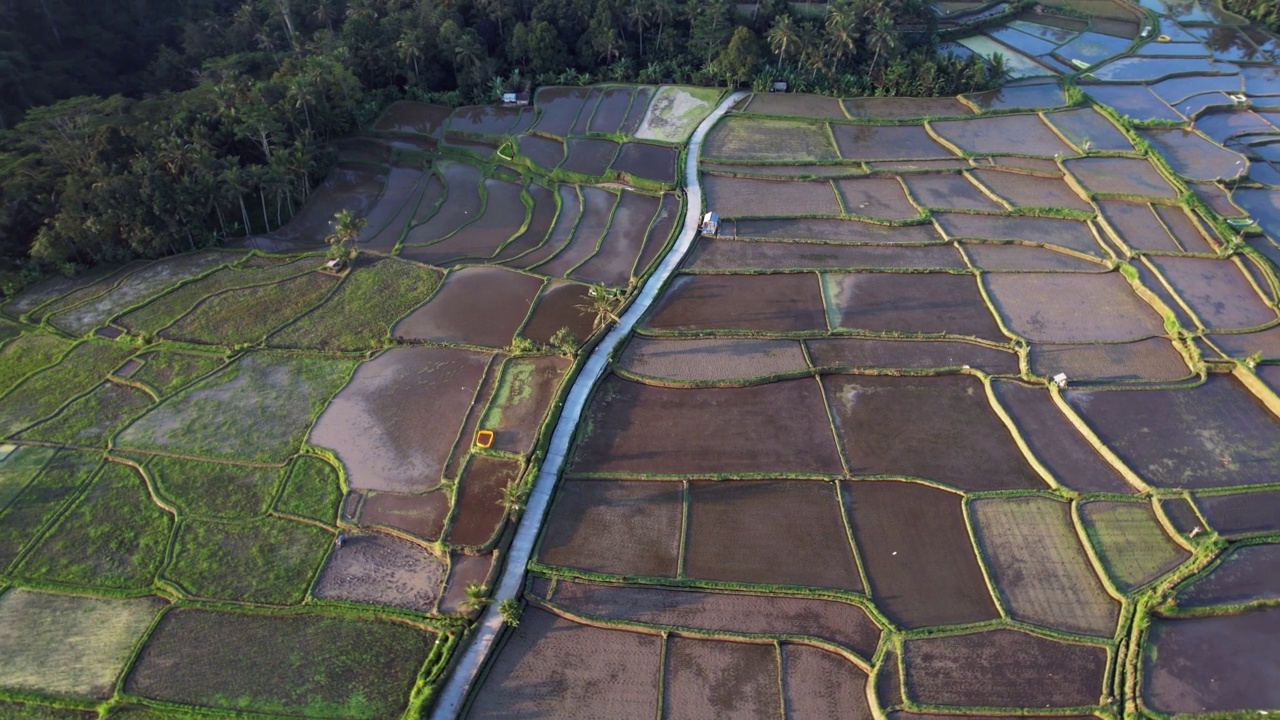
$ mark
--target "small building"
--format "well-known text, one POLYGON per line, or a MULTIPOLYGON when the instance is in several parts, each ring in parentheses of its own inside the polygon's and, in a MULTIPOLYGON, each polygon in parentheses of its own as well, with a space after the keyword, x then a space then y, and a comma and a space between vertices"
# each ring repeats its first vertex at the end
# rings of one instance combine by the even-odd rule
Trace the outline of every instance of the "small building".
POLYGON ((701 233, 707 235, 713 235, 717 234, 720 223, 720 219, 717 213, 711 212, 707 212, 703 217, 700 227, 701 233))
POLYGON ((1052 379, 1054 384, 1059 388, 1065 388, 1069 383, 1068 376, 1064 373, 1058 373, 1052 379))
POLYGON ((526 106, 530 104, 531 96, 529 92, 506 91, 502 95, 502 102, 507 105, 526 106))
POLYGON ((788 92, 789 86, 787 81, 776 81, 772 83, 770 88, 770 92, 788 92))

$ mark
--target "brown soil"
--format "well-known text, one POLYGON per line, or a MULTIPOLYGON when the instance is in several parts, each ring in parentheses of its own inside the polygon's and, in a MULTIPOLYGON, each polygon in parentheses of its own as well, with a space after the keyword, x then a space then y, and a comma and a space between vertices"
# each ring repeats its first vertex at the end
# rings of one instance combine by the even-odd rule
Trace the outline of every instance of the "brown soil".
POLYGON ((560 207, 550 234, 542 245, 524 256, 508 261, 511 266, 526 269, 530 268, 549 259, 561 250, 569 243, 581 213, 581 203, 576 186, 568 185, 559 185, 557 189, 560 207))
MULTIPOLYGON (((1219 334, 1210 336, 1214 344, 1229 357, 1242 359, 1259 352, 1264 359, 1280 359, 1280 326, 1261 331, 1241 334, 1219 334)), ((1267 366, 1258 366, 1258 374, 1272 388, 1280 387, 1280 378, 1275 377, 1278 372, 1267 366)))
POLYGON ((966 635, 908 640, 905 644, 904 659, 908 697, 915 702, 948 705, 1023 708, 1096 706, 1102 694, 1107 655, 1105 648, 1059 642, 1017 631, 1000 629, 966 635))
POLYGON ((1063 165, 1089 193, 1115 193, 1165 198, 1176 198, 1176 192, 1159 174, 1147 159, 1100 157, 1090 157, 1064 161, 1063 165))
POLYGON ((551 717, 582 720, 598 718, 652 720, 659 702, 663 639, 659 636, 609 630, 575 624, 534 606, 525 607, 519 626, 512 630, 483 680, 472 695, 472 704, 465 716, 469 719, 551 717))
POLYGON ((579 342, 585 341, 594 331, 594 314, 581 308, 590 304, 590 286, 559 280, 553 280, 544 286, 527 322, 521 330, 520 335, 541 344, 546 344, 559 328, 568 327, 579 342))
POLYGON ((967 531, 960 495, 917 483, 877 481, 857 481, 844 484, 850 523, 870 585, 870 593, 877 606, 891 622, 904 629, 986 621, 1000 616, 989 592, 967 531))
POLYGON ((921 211, 909 200, 901 183, 896 178, 875 177, 838 179, 833 181, 847 214, 890 220, 906 220, 920 217, 921 211))
POLYGON ((482 179, 479 170, 471 165, 455 162, 443 162, 438 165, 446 187, 446 195, 438 210, 427 220, 409 230, 404 240, 406 245, 434 242, 456 231, 479 216, 482 205, 479 189, 482 179))
POLYGON ((618 151, 618 143, 609 140, 590 138, 573 138, 568 141, 567 157, 562 165, 563 169, 593 177, 602 177, 612 163, 618 151))
POLYGON ((1178 175, 1189 179, 1206 181, 1222 179, 1229 180, 1241 174, 1245 169, 1242 156, 1224 148, 1195 131, 1178 128, 1152 128, 1141 131, 1141 135, 1163 156, 1178 175))
POLYGON ((667 339, 651 338, 634 335, 618 361, 618 367, 637 375, 679 382, 743 379, 806 371, 809 367, 800 342, 789 340, 748 339, 667 339))
POLYGON ((1158 487, 1210 488, 1274 482, 1280 462, 1280 425, 1266 407, 1233 377, 1211 374, 1203 385, 1194 389, 1134 391, 1067 392, 1067 400, 1109 448, 1146 481, 1158 487))
POLYGON ((832 588, 858 592, 863 588, 841 516, 835 485, 825 482, 800 480, 691 482, 684 575, 700 579, 767 585, 787 585, 832 588))
POLYGON ((454 110, 448 107, 413 101, 401 101, 392 104, 374 126, 374 130, 406 132, 438 137, 445 122, 454 110))
POLYGON ((1031 372, 1036 375, 1051 377, 1064 372, 1072 381, 1095 382, 1168 382, 1190 378, 1192 373, 1183 357, 1169 340, 1162 338, 1153 338, 1125 344, 1041 345, 1032 346, 1030 354, 1031 372))
POLYGON ((477 547, 486 545, 495 535, 505 518, 506 511, 500 503, 503 497, 503 489, 519 479, 522 468, 520 462, 475 455, 470 460, 458 481, 458 485, 455 513, 449 529, 448 542, 452 545, 477 547))
POLYGON ((735 236, 745 238, 792 240, 807 240, 864 244, 931 244, 944 242, 931 225, 888 226, 853 220, 810 218, 801 218, 792 220, 740 220, 735 223, 735 236))
POLYGON ((672 636, 668 640, 665 658, 662 717, 672 720, 713 718, 757 718, 775 716, 781 706, 779 668, 776 646, 772 644, 753 644, 704 640, 672 636))
POLYGON ((951 210, 1005 211, 1004 207, 993 200, 967 179, 968 173, 953 173, 949 174, 923 174, 902 176, 902 180, 917 203, 924 207, 951 210))
POLYGON ((534 203, 527 228, 494 256, 493 262, 501 263, 521 256, 536 249, 546 241, 556 216, 557 210, 554 192, 539 184, 530 184, 528 190, 530 197, 534 203))
POLYGON ((1204 327, 1215 330, 1228 330, 1260 326, 1277 320, 1276 310, 1267 304, 1248 281, 1241 269, 1230 260, 1220 259, 1176 257, 1148 257, 1147 261, 1166 279, 1180 298, 1185 301, 1204 327))
POLYGON ((492 258, 510 240, 520 233, 528 218, 529 210, 522 200, 522 187, 514 182, 491 178, 484 181, 487 195, 484 213, 453 236, 428 246, 403 249, 401 254, 407 258, 444 267, 461 262, 481 262, 492 258))
POLYGON ((873 171, 880 171, 897 173, 902 172, 935 171, 966 170, 973 166, 967 159, 955 158, 954 159, 897 161, 879 161, 867 163, 868 168, 873 171))
POLYGON ((807 273, 767 275, 713 275, 677 276, 658 301, 645 322, 646 327, 654 330, 671 331, 723 329, 761 331, 826 331, 827 323, 818 276, 807 273))
POLYGON ((443 473, 443 478, 456 479, 461 473, 462 467, 474 449, 475 440, 482 418, 495 393, 502 370, 505 362, 496 357, 486 370, 484 378, 465 417, 443 473))
POLYGON ((113 373, 115 376, 123 378, 129 378, 142 367, 142 362, 136 359, 132 359, 127 361, 118 369, 113 373))
POLYGON ((634 142, 623 144, 613 164, 612 169, 643 179, 664 183, 674 183, 676 179, 676 164, 680 149, 670 146, 663 146, 634 142))
POLYGON ((1078 343, 1093 342, 1120 342, 1164 335, 1163 322, 1156 310, 1139 298, 1122 274, 1115 272, 1103 274, 989 274, 985 278, 992 303, 1011 331, 1034 342, 1078 343))
POLYGON ((1188 187, 1213 210, 1226 218, 1241 217, 1245 213, 1233 203, 1228 192, 1217 184, 1205 183, 1188 183, 1188 187))
POLYGON ((674 482, 605 481, 564 479, 560 484, 540 541, 538 559, 544 563, 624 576, 676 577, 683 518, 683 484, 674 482))
POLYGON ((466 267, 450 273, 438 291, 429 301, 396 324, 391 334, 396 337, 502 348, 509 346, 515 334, 524 322, 529 310, 543 283, 541 278, 499 267, 466 267))
POLYGON ((445 586, 445 591, 439 603, 438 613, 443 614, 460 614, 468 612, 463 606, 467 599, 466 590, 468 584, 484 585, 489 578, 495 554, 475 556, 455 553, 451 555, 450 574, 445 586))
POLYGON ((593 133, 612 134, 616 133, 625 119, 631 102, 633 93, 631 87, 615 87, 604 90, 590 120, 589 131, 593 133))
POLYGON ((559 579, 550 598, 544 593, 542 597, 575 614, 613 619, 652 625, 758 635, 792 635, 818 638, 844 647, 867 658, 874 656, 881 631, 861 608, 848 603, 807 598, 737 593, 717 593, 650 586, 628 587, 559 579))
POLYGON ((950 239, 968 239, 998 241, 1019 241, 1029 243, 1055 245, 1100 258, 1105 257, 1103 251, 1087 223, 1068 219, 1026 217, 1006 217, 982 215, 950 214, 939 213, 932 216, 943 233, 950 239))
POLYGON ((1039 208, 1044 207, 1073 209, 1093 213, 1093 206, 1077 194, 1065 181, 1057 177, 1048 177, 995 170, 976 169, 972 172, 972 176, 1015 208, 1039 208))
POLYGON ((364 216, 385 185, 388 168, 374 169, 366 167, 340 167, 332 170, 321 185, 313 191, 306 202, 285 226, 267 235, 251 237, 245 241, 245 246, 269 252, 279 252, 303 248, 314 248, 325 244, 324 238, 330 233, 335 212, 346 209, 356 216, 364 216))
POLYGON ((691 270, 720 271, 749 270, 814 270, 937 269, 963 269, 968 267, 952 245, 929 245, 883 246, 728 240, 719 238, 702 238, 686 260, 685 268, 691 270))
POLYGON ((1188 538, 1194 532, 1198 534, 1205 529, 1204 524, 1188 499, 1178 496, 1179 497, 1156 498, 1155 503, 1177 533, 1188 538))
POLYGON ((644 385, 609 376, 599 386, 588 411, 588 433, 578 441, 571 464, 573 471, 665 474, 808 473, 834 475, 842 471, 823 404, 819 385, 810 378, 739 388, 671 389, 644 385))
POLYGON ((598 86, 590 88, 586 97, 582 108, 571 130, 571 134, 575 136, 579 136, 587 134, 589 127, 589 123, 593 116, 596 110, 604 90, 598 86))
POLYGON ((1215 496, 1198 496, 1195 501, 1210 528, 1229 539, 1264 533, 1272 533, 1280 529, 1280 491, 1262 491, 1249 493, 1215 496))
MULTIPOLYGON (((881 659, 879 672, 876 678, 874 690, 878 704, 882 709, 904 705, 901 677, 901 669, 897 654, 890 648, 881 659)), ((899 713, 891 713, 888 717, 892 718, 899 713)))
POLYGON ((521 113, 521 108, 512 106, 500 106, 486 105, 478 106, 460 107, 451 115, 445 126, 447 130, 494 136, 502 135, 508 132, 516 122, 521 113))
POLYGON ((999 89, 989 91, 967 94, 963 97, 982 109, 1011 109, 1015 108, 1036 109, 1060 107, 1066 104, 1061 86, 1055 80, 1047 83, 1037 82, 1024 85, 1009 85, 999 89))
POLYGON ((1150 205, 1116 201, 1099 200, 1098 205, 1102 217, 1120 241, 1130 249, 1141 251, 1146 250, 1162 252, 1179 252, 1183 250, 1156 218, 1150 205))
POLYGON ((1106 492, 1128 494, 1136 492, 1112 466, 1098 454, 1054 403, 1047 390, 1007 381, 997 381, 992 386, 995 395, 1018 429, 1021 436, 1036 457, 1064 487, 1081 492, 1106 492))
POLYGON ((975 276, 940 273, 917 274, 864 273, 826 276, 829 294, 841 328, 888 333, 925 333, 975 337, 1002 342, 1007 341, 983 299, 975 276))
POLYGON ((1152 208, 1163 223, 1168 227, 1171 234, 1183 251, 1194 253, 1215 253, 1216 249, 1206 234, 1203 226, 1180 206, 1157 205, 1152 208))
POLYGON ((743 111, 749 113, 825 119, 846 119, 839 99, 817 95, 803 94, 786 94, 756 93, 750 97, 743 111))
POLYGON ((781 645, 784 716, 795 718, 844 718, 850 720, 870 720, 873 716, 868 705, 866 690, 867 678, 861 670, 836 654, 821 649, 796 644, 786 643, 781 645))
POLYGON ((967 365, 991 374, 1019 374, 1018 361, 1016 354, 970 343, 951 341, 932 341, 839 337, 805 340, 813 366, 825 370, 872 369, 957 368, 967 365))
POLYGON ((963 247, 973 267, 992 272, 1050 272, 1103 273, 1111 270, 1111 266, 1100 261, 1083 258, 1065 253, 1053 248, 1016 244, 1003 244, 972 242, 964 242, 963 247))
POLYGON ((359 521, 362 525, 381 526, 398 529, 429 542, 441 539, 446 518, 449 512, 449 498, 445 493, 437 491, 421 495, 410 495, 380 492, 369 493, 360 507, 359 521))
POLYGON ((1045 119, 1072 143, 1080 149, 1087 141, 1092 151, 1133 151, 1133 147, 1125 135, 1105 116, 1092 107, 1084 107, 1044 114, 1045 119))
POLYGON ((537 131, 550 135, 564 137, 568 135, 583 105, 589 91, 585 88, 571 87, 545 87, 539 89, 535 97, 535 106, 542 113, 534 126, 537 131))
POLYGON ((1063 176, 1063 172, 1055 159, 1016 156, 1012 155, 999 155, 983 158, 975 158, 972 163, 978 167, 988 166, 1000 169, 1015 171, 1024 171, 1049 175, 1063 176))
POLYGON ((1279 660, 1275 638, 1280 632, 1280 609, 1271 608, 1233 616, 1153 621, 1146 640, 1152 652, 1145 653, 1142 695, 1147 706, 1156 711, 1175 713, 1224 712, 1280 707, 1280 684, 1275 683, 1275 669, 1279 660))
POLYGON ((1002 115, 960 120, 930 122, 930 126, 935 133, 966 152, 978 155, 996 155, 1014 152, 1025 155, 1047 157, 1075 155, 1075 151, 1063 141, 1035 115, 1002 115))
POLYGON ((896 119, 934 117, 965 116, 974 114, 974 110, 956 98, 931 98, 865 97, 841 100, 849 117, 861 117, 877 119, 896 119))
POLYGON ((837 216, 843 215, 830 181, 788 181, 703 175, 702 180, 707 207, 725 218, 746 217, 785 217, 818 215, 837 216))
POLYGON ((628 136, 634 136, 642 123, 648 109, 649 103, 652 98, 653 92, 653 87, 637 87, 634 92, 634 97, 625 119, 620 128, 621 133, 628 136))
POLYGON ((636 263, 634 274, 639 277, 647 273, 660 253, 668 246, 677 224, 683 217, 681 210, 681 197, 673 193, 665 193, 662 198, 658 213, 644 246, 636 263))
POLYGON ((638 258, 645 244, 649 228, 660 207, 661 199, 657 196, 622 190, 608 229, 596 254, 571 273, 575 279, 614 286, 624 286, 640 274, 634 270, 638 258))
POLYGON ((404 540, 380 534, 367 534, 347 537, 342 546, 332 552, 314 587, 313 594, 318 598, 401 608, 425 613, 434 610, 447 570, 445 564, 421 547, 404 540))
POLYGON ((533 161, 535 165, 547 170, 552 170, 559 166, 565 156, 565 145, 561 140, 534 135, 521 135, 518 139, 518 152, 533 161))
POLYGON ((1184 607, 1209 607, 1221 605, 1231 605, 1280 599, 1280 545, 1248 545, 1229 550, 1218 565, 1205 575, 1193 581, 1178 592, 1178 605, 1184 607))
POLYGON ((566 247, 547 262, 535 268, 538 273, 554 276, 562 276, 569 272, 576 266, 586 261, 596 252, 607 229, 614 208, 619 199, 617 192, 592 186, 580 186, 579 191, 582 195, 584 210, 566 247))
POLYGON ((832 411, 849 460, 850 470, 854 475, 908 475, 943 483, 968 491, 1043 487, 1040 481, 989 404, 981 380, 965 375, 926 377, 832 376, 824 378, 832 411))
POLYGON ((352 488, 397 492, 423 491, 436 486, 462 424, 492 356, 448 347, 393 348, 358 368, 351 381, 336 397, 317 421, 308 442, 333 449, 347 469, 348 482, 352 488))
POLYGON ((975 536, 993 583, 1012 618, 1053 629, 1108 638, 1115 634, 1120 611, 1120 604, 1108 594, 1086 554, 1073 524, 1071 504, 1041 495, 1005 498, 984 498, 973 501, 968 508, 975 536))
POLYGON ((846 160, 870 161, 879 160, 898 160, 950 158, 955 155, 931 137, 922 125, 883 126, 842 124, 832 124, 831 129, 841 156, 846 160))
POLYGON ((524 455, 532 451, 539 432, 563 379, 571 364, 568 359, 558 356, 541 356, 525 358, 511 358, 503 372, 510 376, 509 393, 504 402, 502 398, 495 398, 492 405, 484 415, 482 427, 495 433, 492 449, 524 455))

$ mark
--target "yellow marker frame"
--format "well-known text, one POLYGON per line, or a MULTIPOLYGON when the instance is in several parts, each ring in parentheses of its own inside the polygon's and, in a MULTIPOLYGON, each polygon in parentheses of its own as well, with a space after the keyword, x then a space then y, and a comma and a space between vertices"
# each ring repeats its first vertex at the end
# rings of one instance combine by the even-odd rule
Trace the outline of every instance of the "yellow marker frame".
POLYGON ((495 437, 493 432, 489 430, 479 430, 476 434, 474 442, 475 446, 483 449, 491 447, 495 437))

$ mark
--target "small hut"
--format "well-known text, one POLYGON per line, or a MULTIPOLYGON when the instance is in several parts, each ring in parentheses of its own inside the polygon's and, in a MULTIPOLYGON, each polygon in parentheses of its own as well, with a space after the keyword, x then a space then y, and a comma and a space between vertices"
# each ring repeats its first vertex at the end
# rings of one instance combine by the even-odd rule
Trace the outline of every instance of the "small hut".
POLYGON ((705 235, 717 235, 720 223, 720 219, 717 213, 713 212, 707 212, 703 217, 700 227, 701 233, 705 235))

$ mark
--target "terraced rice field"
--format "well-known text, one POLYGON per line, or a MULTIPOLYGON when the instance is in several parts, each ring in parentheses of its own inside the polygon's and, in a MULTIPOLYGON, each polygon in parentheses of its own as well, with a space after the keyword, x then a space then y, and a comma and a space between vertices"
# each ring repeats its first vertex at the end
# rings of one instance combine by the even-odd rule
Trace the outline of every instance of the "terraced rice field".
POLYGON ((682 154, 723 91, 667 85, 540 88, 530 109, 393 104, 364 137, 341 143, 342 162, 287 227, 243 243, 41 284, 0 304, 0 617, 0 716, 73 718, 232 717, 426 718, 479 617, 503 617, 504 630, 462 705, 461 716, 986 718, 1042 714, 1073 718, 1227 714, 1276 709, 1278 538, 1280 203, 1275 71, 1241 54, 1248 33, 1217 43, 1203 3, 1143 2, 1174 42, 1139 37, 1137 16, 1117 2, 1065 2, 1093 20, 1030 12, 982 37, 1065 74, 1073 57, 1092 65, 1078 92, 1044 78, 962 98, 838 98, 754 94, 710 127, 698 163, 705 207, 723 218, 718 234, 699 237, 590 388, 541 519, 527 493, 552 455, 551 433, 587 355, 626 311, 685 217, 682 154), (316 250, 338 208, 371 218, 350 269, 328 272, 316 250), (505 568, 520 519, 542 520, 527 567, 505 568), (514 602, 482 615, 504 570, 529 571, 514 602), (1228 93, 1245 93, 1254 107, 1229 107, 1228 93))

